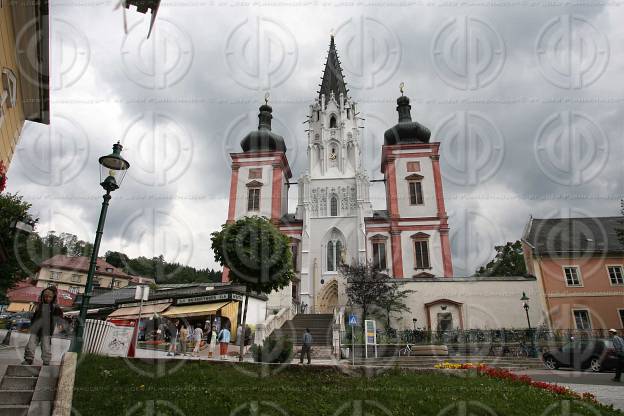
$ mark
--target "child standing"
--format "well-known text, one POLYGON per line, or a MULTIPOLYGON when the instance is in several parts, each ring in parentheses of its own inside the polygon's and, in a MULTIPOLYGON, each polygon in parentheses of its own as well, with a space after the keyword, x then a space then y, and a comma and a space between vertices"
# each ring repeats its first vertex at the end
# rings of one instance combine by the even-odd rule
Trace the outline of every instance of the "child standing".
POLYGON ((42 360, 44 365, 49 365, 51 358, 51 339, 56 325, 55 320, 63 317, 63 313, 60 307, 56 304, 57 292, 56 287, 52 286, 43 290, 40 295, 32 320, 30 331, 30 336, 25 351, 23 365, 32 365, 34 358, 37 344, 41 344, 41 350, 42 360))

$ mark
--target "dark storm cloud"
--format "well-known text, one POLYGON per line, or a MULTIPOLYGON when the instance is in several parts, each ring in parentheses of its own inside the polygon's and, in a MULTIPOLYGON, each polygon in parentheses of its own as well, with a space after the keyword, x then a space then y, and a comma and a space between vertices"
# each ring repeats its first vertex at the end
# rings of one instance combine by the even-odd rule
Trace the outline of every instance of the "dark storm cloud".
MULTIPOLYGON (((89 65, 72 85, 52 91, 52 124, 62 116, 80 125, 88 137, 88 163, 60 185, 45 189, 48 197, 33 200, 36 209, 69 213, 90 234, 95 227, 100 197, 95 162, 119 138, 127 148, 123 152, 133 165, 122 189, 115 193, 108 219, 105 246, 113 250, 123 246, 143 252, 164 249, 160 240, 170 234, 192 246, 191 264, 213 265, 207 235, 225 220, 229 187, 229 152, 238 151, 242 136, 257 126, 257 109, 270 89, 274 131, 286 137, 294 180, 306 170, 306 137, 304 121, 319 84, 332 28, 351 95, 359 104, 364 123, 362 147, 370 178, 379 179, 380 147, 384 130, 396 123, 396 100, 400 81, 412 102, 412 117, 434 131, 433 139, 442 142, 442 171, 450 221, 456 274, 470 273, 492 255, 492 245, 519 239, 529 216, 616 215, 622 190, 622 105, 622 34, 615 24, 624 12, 610 6, 546 7, 529 2, 463 7, 392 3, 372 7, 366 3, 339 6, 286 3, 256 7, 166 4, 158 16, 155 43, 142 43, 148 23, 143 16, 128 12, 131 33, 124 39, 120 13, 112 13, 110 5, 53 7, 52 17, 72 24, 88 43, 89 65), (571 68, 590 80, 580 88, 562 88, 544 74, 537 51, 541 39, 549 60, 553 39, 565 32, 566 22, 571 22, 575 34, 600 46, 606 38, 609 62, 593 76, 591 59, 570 52, 571 68), (146 236, 149 221, 168 230, 164 235, 146 237, 151 245, 136 242, 146 236), (571 129, 555 127, 572 119, 571 129), (555 139, 563 132, 574 139, 555 139)), ((18 154, 10 172, 10 188, 31 196, 41 195, 42 183, 29 177, 24 157, 18 154)), ((372 186, 373 206, 378 209, 386 208, 382 186, 372 186)), ((35 152, 26 133, 19 147, 35 152)), ((62 64, 52 70, 72 75, 62 64)))

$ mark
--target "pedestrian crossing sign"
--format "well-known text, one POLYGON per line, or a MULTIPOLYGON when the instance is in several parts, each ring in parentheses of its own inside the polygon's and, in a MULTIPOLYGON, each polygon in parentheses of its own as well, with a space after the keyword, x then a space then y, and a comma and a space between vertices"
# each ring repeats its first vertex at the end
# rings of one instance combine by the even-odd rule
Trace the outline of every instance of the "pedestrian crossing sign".
POLYGON ((357 319, 356 315, 352 314, 349 317, 349 325, 352 326, 357 326, 357 319))

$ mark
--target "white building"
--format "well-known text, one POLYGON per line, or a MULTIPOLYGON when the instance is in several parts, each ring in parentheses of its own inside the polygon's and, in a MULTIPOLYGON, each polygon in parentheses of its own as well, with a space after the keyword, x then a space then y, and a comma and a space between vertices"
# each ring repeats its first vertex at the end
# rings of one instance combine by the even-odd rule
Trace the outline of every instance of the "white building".
MULTIPOLYGON (((520 302, 514 308, 496 296, 490 301, 478 294, 505 289, 519 300, 523 292, 534 294, 535 278, 494 279, 453 278, 448 219, 445 208, 439 157, 440 142, 430 142, 431 131, 411 119, 409 98, 402 95, 397 100, 398 124, 385 132, 380 169, 385 179, 387 210, 373 211, 369 195, 370 184, 361 155, 361 120, 358 116, 358 104, 349 96, 332 36, 320 91, 309 108, 308 123, 307 169, 298 180, 298 203, 295 214, 289 214, 287 193, 292 175, 289 167, 283 138, 271 131, 272 108, 266 103, 260 107, 259 129, 248 134, 241 142, 243 153, 231 153, 232 171, 228 222, 250 214, 268 217, 291 239, 296 265, 297 279, 292 286, 269 297, 269 306, 288 306, 294 300, 306 304, 310 313, 330 313, 337 307, 346 305, 345 280, 337 270, 340 262, 372 262, 390 276, 400 280, 416 292, 409 301, 413 318, 398 320, 398 326, 411 327, 414 318, 432 329, 447 328, 487 327, 495 324, 488 316, 495 317, 501 327, 524 327, 526 322, 520 302), (433 307, 439 303, 452 313, 433 313, 433 307), (467 314, 478 307, 488 312, 479 314, 467 314), (444 287, 444 296, 435 292, 444 287)), ((541 310, 537 306, 531 312, 535 321, 541 320, 541 310)), ((228 271, 224 270, 223 280, 228 281, 228 271)))

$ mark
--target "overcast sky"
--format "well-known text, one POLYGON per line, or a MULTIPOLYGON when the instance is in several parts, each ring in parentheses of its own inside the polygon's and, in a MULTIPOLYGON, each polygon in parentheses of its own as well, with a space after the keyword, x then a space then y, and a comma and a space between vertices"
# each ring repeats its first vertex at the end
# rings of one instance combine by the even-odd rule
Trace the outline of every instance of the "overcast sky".
MULTIPOLYGON (((370 179, 378 179, 383 132, 397 122, 395 107, 401 81, 412 102, 412 117, 432 130, 432 140, 441 142, 441 161, 456 276, 470 274, 493 255, 493 245, 519 239, 530 215, 539 218, 563 216, 617 216, 623 194, 624 60, 624 2, 578 2, 578 6, 542 5, 537 1, 483 2, 396 1, 376 2, 250 2, 253 6, 223 1, 163 1, 151 39, 145 40, 150 19, 130 9, 127 14, 129 33, 125 36, 121 10, 115 10, 113 1, 51 2, 51 126, 27 123, 10 169, 7 191, 23 193, 40 219, 39 231, 73 232, 83 239, 93 241, 101 200, 97 158, 110 152, 112 144, 119 139, 125 147, 123 154, 132 166, 121 188, 113 194, 100 253, 115 249, 133 256, 164 254, 167 260, 215 268, 209 237, 226 220, 230 173, 229 152, 240 150, 239 142, 247 132, 257 127, 257 110, 266 91, 270 91, 274 115, 273 130, 285 137, 294 181, 305 169, 306 149, 305 116, 319 85, 332 29, 350 93, 365 118, 362 142, 370 179)), ((386 209, 382 184, 373 185, 374 209, 386 209)), ((290 211, 294 213, 297 187, 290 188, 290 211)))

